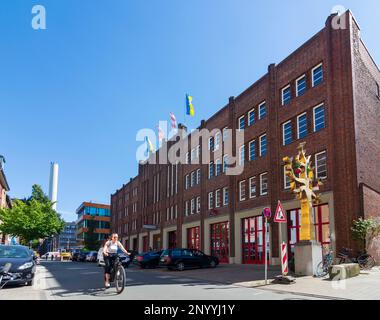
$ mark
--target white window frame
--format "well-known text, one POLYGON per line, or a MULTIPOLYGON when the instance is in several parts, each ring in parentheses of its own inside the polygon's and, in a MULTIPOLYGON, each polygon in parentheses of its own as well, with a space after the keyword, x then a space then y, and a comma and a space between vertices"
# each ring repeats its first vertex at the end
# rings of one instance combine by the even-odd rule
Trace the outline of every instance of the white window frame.
POLYGON ((190 178, 190 186, 193 187, 196 185, 196 180, 195 171, 193 171, 192 173, 191 171, 190 178))
POLYGON ((220 134, 221 133, 217 132, 214 137, 214 150, 213 150, 214 152, 218 150, 219 150, 220 146, 221 139, 220 138, 220 134))
POLYGON ((190 214, 192 215, 194 214, 196 209, 195 204, 195 198, 193 198, 191 199, 190 214))
POLYGON ((196 213, 199 213, 201 208, 201 199, 199 195, 196 199, 196 213))
POLYGON ((221 197, 221 190, 219 189, 218 188, 215 192, 215 207, 217 208, 221 207, 221 202, 222 204, 221 197), (218 202, 218 197, 219 199, 219 205, 218 202))
POLYGON ((221 170, 219 173, 218 175, 218 164, 220 168, 221 162, 221 160, 220 159, 216 159, 215 162, 215 177, 216 177, 222 174, 223 170, 223 167, 221 170))
POLYGON ((258 197, 257 196, 257 189, 256 176, 252 176, 254 177, 250 177, 249 180, 249 197, 250 199, 258 197), (254 195, 252 195, 251 190, 252 181, 256 182, 255 183, 256 190, 254 195))
POLYGON ((306 82, 306 74, 303 74, 303 75, 296 79, 296 97, 299 97, 298 83, 301 79, 305 78, 305 84, 306 82))
POLYGON ((291 188, 290 184, 291 182, 289 178, 289 185, 288 187, 286 183, 288 178, 286 174, 286 166, 283 166, 283 170, 284 184, 284 190, 289 190, 291 188))
MULTIPOLYGON (((266 133, 262 134, 259 138, 259 156, 262 157, 262 138, 265 136, 266 137, 266 133)), ((266 150, 267 152, 268 150, 268 146, 267 142, 268 142, 266 138, 266 150)))
MULTIPOLYGON (((212 161, 210 161, 208 171, 208 178, 211 179, 213 177, 215 177, 215 172, 214 170, 213 175, 211 178, 211 168, 215 167, 214 166, 214 162, 212 161)), ((215 168, 214 169, 215 171, 215 168)))
POLYGON ((188 190, 189 188, 189 178, 190 180, 189 175, 188 173, 185 177, 185 190, 188 190))
POLYGON ((260 174, 260 195, 263 196, 268 195, 268 177, 267 180, 267 191, 265 193, 261 190, 263 190, 263 179, 262 179, 264 175, 268 176, 268 172, 267 172, 260 174))
POLYGON ((238 120, 238 124, 239 124, 238 128, 239 132, 240 130, 244 130, 245 128, 245 119, 244 122, 244 128, 241 128, 240 125, 241 121, 240 120, 245 118, 245 115, 243 115, 239 117, 238 120))
POLYGON ((285 126, 293 121, 291 120, 288 121, 284 123, 283 122, 282 128, 283 144, 283 146, 287 145, 285 143, 285 126))
POLYGON ((215 141, 214 137, 209 137, 208 142, 208 150, 210 151, 214 151, 215 149, 215 141), (214 140, 213 150, 211 150, 211 141, 214 140))
POLYGON ((322 103, 318 105, 313 108, 313 132, 316 132, 316 126, 315 111, 316 109, 322 106, 324 107, 324 123, 326 128, 326 114, 325 103, 322 103))
POLYGON ((288 89, 289 88, 291 88, 291 86, 289 83, 288 85, 281 89, 281 96, 282 106, 285 106, 284 101, 284 91, 288 89))
POLYGON ((305 115, 306 115, 306 124, 307 122, 307 112, 305 112, 297 116, 297 140, 301 139, 300 138, 299 122, 299 118, 300 118, 305 115))
POLYGON ((228 187, 224 187, 223 190, 223 206, 225 206, 229 204, 229 198, 228 189, 229 189, 228 187), (228 195, 228 202, 227 204, 225 200, 226 198, 226 191, 228 195))
MULTIPOLYGON (((266 105, 266 101, 263 101, 263 102, 259 104, 258 109, 258 118, 259 120, 263 119, 261 116, 260 110, 263 105, 266 105)), ((266 114, 264 118, 265 118, 267 114, 267 109, 266 111, 265 115, 266 114)))
POLYGON ((313 89, 315 87, 314 78, 314 71, 320 67, 322 66, 323 80, 324 78, 324 73, 323 66, 323 62, 319 64, 313 68, 312 67, 311 75, 312 81, 312 85, 313 89))
POLYGON ((196 150, 196 158, 198 158, 199 160, 201 147, 200 145, 197 145, 196 150))
POLYGON ((256 140, 254 139, 255 140, 251 140, 248 144, 248 149, 249 161, 254 161, 251 158, 251 146, 254 142, 255 152, 255 161, 256 159, 256 140))
POLYGON ((247 181, 243 180, 239 182, 239 201, 241 202, 246 200, 246 197, 245 190, 246 192, 245 188, 246 190, 245 182, 247 181), (243 198, 242 191, 242 184, 244 184, 244 196, 243 198))
MULTIPOLYGON (((227 158, 228 160, 228 154, 224 154, 226 155, 223 155, 223 159, 222 170, 223 173, 226 172, 225 165, 225 159, 227 158)), ((228 163, 227 164, 228 166, 228 163)))
POLYGON ((316 153, 314 158, 315 162, 315 174, 317 179, 326 180, 328 176, 327 159, 327 153, 325 149, 324 151, 317 153, 316 153), (320 178, 322 177, 319 177, 318 171, 318 167, 317 156, 322 155, 320 154, 325 154, 326 162, 326 177, 320 178))
POLYGON ((195 151, 196 151, 194 147, 192 150, 191 148, 190 159, 191 164, 195 158, 195 151))
POLYGON ((252 124, 250 124, 250 116, 253 112, 254 115, 255 109, 254 107, 253 109, 251 109, 248 113, 248 126, 251 126, 256 123, 255 122, 256 118, 252 124))
POLYGON ((245 163, 245 145, 243 144, 239 149, 239 165, 244 165, 245 163), (241 150, 244 150, 244 154, 242 158, 242 154, 241 150))
POLYGON ((200 184, 201 180, 201 169, 197 169, 196 176, 196 183, 197 185, 200 184))
POLYGON ((211 206, 211 199, 213 203, 214 202, 213 200, 214 194, 213 196, 213 192, 209 192, 208 195, 208 208, 209 210, 213 209, 213 206, 211 206))
POLYGON ((189 157, 189 153, 188 151, 185 155, 185 164, 189 164, 188 157, 189 157))

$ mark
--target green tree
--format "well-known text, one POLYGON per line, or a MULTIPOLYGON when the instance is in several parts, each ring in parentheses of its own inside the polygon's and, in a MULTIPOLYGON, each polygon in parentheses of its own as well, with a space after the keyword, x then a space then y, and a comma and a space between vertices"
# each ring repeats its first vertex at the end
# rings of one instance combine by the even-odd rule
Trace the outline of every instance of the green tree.
POLYGON ((13 204, 11 209, 0 209, 0 221, 3 221, 0 225, 0 233, 7 234, 20 237, 21 243, 27 245, 34 240, 43 239, 59 233, 63 230, 65 224, 58 213, 52 208, 52 204, 39 185, 33 185, 32 190, 32 195, 28 199, 20 200, 16 200, 13 204))
POLYGON ((94 232, 97 227, 97 220, 96 222, 92 216, 92 218, 87 220, 87 231, 85 232, 84 239, 84 246, 87 250, 91 251, 99 249, 99 245, 98 234, 94 232))
POLYGON ((372 219, 366 219, 360 218, 357 220, 353 221, 353 224, 351 228, 352 234, 354 239, 359 241, 363 243, 365 248, 368 249, 368 248, 371 244, 374 238, 380 236, 380 223, 372 219))

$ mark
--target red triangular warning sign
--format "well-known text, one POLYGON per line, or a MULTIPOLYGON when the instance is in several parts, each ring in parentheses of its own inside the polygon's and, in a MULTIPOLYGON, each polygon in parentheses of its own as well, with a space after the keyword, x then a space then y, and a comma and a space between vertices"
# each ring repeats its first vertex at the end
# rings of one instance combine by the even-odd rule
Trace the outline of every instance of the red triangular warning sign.
POLYGON ((286 215, 284 210, 280 201, 278 201, 278 205, 276 210, 274 218, 274 222, 281 223, 286 223, 287 221, 286 215))

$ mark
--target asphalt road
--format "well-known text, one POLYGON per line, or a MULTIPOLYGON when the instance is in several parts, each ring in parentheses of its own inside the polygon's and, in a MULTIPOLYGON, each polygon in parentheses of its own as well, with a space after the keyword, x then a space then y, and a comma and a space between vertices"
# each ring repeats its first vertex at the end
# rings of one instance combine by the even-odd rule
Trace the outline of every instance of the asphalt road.
MULTIPOLYGON (((103 275, 103 268, 99 267, 93 263, 67 262, 53 262, 47 261, 38 266, 35 282, 32 287, 11 287, 0 290, 0 299, 45 299, 59 300, 63 299, 80 300, 114 299, 129 300, 254 300, 285 300, 316 299, 316 297, 264 290, 257 288, 251 288, 207 280, 195 279, 197 270, 178 272, 164 269, 152 270, 142 270, 134 266, 127 269, 127 286, 122 294, 117 295, 114 288, 104 290, 103 275)), ((217 269, 209 269, 209 272, 217 272, 217 269)))

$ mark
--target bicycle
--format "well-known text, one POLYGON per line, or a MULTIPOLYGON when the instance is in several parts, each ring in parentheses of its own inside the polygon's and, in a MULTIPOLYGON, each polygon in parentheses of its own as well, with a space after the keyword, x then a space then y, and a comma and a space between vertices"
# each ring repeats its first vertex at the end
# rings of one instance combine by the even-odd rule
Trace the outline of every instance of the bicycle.
POLYGON ((359 264, 359 265, 362 270, 367 270, 371 269, 375 266, 376 262, 374 258, 369 254, 365 252, 360 252, 358 256, 359 257, 352 257, 352 254, 353 250, 348 248, 342 248, 337 257, 339 259, 338 264, 347 263, 355 263, 359 264))
POLYGON ((12 280, 12 276, 9 272, 12 266, 10 263, 7 263, 0 271, 0 289, 4 289, 3 288, 8 282, 12 280), (5 280, 3 285, 1 285, 1 284, 4 278, 8 278, 8 280, 6 282, 5 280))
POLYGON ((325 277, 328 274, 330 266, 333 265, 333 253, 331 250, 330 252, 326 254, 323 258, 323 259, 318 265, 316 270, 316 274, 315 276, 319 278, 325 277))
POLYGON ((114 263, 111 269, 110 278, 110 282, 115 284, 116 291, 119 295, 120 294, 124 291, 126 279, 126 273, 124 268, 120 260, 120 256, 116 253, 116 258, 114 263))

